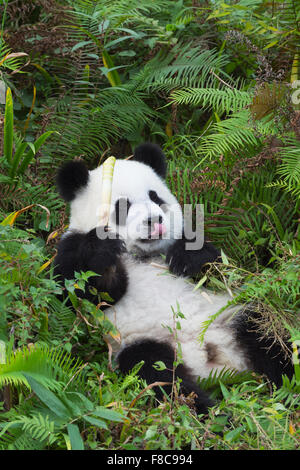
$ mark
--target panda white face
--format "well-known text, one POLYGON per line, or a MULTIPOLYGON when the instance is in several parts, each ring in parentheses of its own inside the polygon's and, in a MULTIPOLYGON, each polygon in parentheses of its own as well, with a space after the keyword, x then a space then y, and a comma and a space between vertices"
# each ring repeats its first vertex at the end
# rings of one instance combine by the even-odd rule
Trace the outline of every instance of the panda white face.
MULTIPOLYGON (((128 251, 140 251, 144 253, 164 253, 174 240, 182 237, 183 219, 181 207, 164 182, 148 165, 135 161, 117 160, 115 166, 112 189, 112 194, 109 225, 112 231, 119 234, 124 240, 128 251)), ((86 232, 99 225, 99 213, 101 201, 102 167, 89 172, 89 182, 77 195, 71 204, 71 210, 70 229, 86 232)))

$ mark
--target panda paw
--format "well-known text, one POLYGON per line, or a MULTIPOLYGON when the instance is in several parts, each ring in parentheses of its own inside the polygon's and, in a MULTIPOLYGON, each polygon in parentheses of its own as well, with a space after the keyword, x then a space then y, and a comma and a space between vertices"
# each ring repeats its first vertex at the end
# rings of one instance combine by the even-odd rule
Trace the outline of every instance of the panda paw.
POLYGON ((185 240, 178 240, 169 248, 166 258, 167 264, 168 262, 170 272, 178 276, 192 276, 198 274, 206 263, 217 261, 220 256, 220 251, 218 250, 210 243, 205 242, 201 250, 185 250, 185 240))
POLYGON ((115 264, 123 253, 126 252, 125 242, 119 238, 118 234, 110 232, 105 232, 104 227, 98 227, 93 229, 85 235, 85 240, 81 245, 82 251, 78 256, 82 256, 84 263, 87 265, 88 269, 99 273, 99 268, 102 270, 115 264))

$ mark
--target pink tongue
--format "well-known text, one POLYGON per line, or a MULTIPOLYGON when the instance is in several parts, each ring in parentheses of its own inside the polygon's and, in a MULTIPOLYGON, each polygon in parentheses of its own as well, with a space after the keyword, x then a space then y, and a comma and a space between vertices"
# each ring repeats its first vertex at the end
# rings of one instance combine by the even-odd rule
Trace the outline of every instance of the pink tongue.
POLYGON ((154 223, 154 229, 151 233, 151 236, 162 235, 166 232, 166 226, 165 228, 164 224, 154 223))

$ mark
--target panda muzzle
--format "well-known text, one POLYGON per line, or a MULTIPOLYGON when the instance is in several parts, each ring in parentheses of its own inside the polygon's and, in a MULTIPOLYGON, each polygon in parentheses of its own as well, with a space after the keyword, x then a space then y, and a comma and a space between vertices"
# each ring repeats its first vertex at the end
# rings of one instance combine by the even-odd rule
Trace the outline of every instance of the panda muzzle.
POLYGON ((152 238, 162 235, 166 232, 166 228, 164 224, 160 223, 154 223, 154 228, 150 235, 151 237, 152 238))

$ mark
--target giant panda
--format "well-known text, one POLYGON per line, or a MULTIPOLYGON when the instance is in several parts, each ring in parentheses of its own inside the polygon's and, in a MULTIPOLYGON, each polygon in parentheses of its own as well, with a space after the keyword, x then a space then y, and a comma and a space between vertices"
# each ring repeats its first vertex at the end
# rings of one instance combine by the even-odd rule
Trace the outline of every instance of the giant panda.
MULTIPOLYGON (((191 278, 202 270, 203 266, 218 259, 221 252, 206 240, 198 250, 189 250, 184 235, 184 225, 182 209, 165 182, 167 166, 164 154, 156 144, 146 143, 137 147, 132 159, 116 159, 114 172, 109 229, 97 227, 101 194, 102 174, 102 165, 90 172, 81 160, 66 162, 58 172, 57 183, 60 194, 70 205, 70 219, 69 228, 58 244, 55 262, 55 275, 62 281, 74 278, 75 272, 92 271, 98 275, 90 278, 82 296, 95 304, 99 303, 98 293, 107 292, 112 301, 104 313, 120 332, 121 342, 112 345, 121 372, 127 374, 137 363, 144 362, 138 373, 147 383, 163 382, 166 393, 170 393, 174 377, 179 379, 180 394, 188 395, 194 392, 196 412, 205 414, 213 402, 207 393, 198 387, 197 378, 208 377, 212 370, 221 370, 225 366, 239 371, 250 370, 264 375, 276 384, 280 386, 282 374, 293 375, 292 361, 272 338, 261 338, 256 328, 257 312, 249 307, 237 305, 226 308, 208 327, 202 343, 198 339, 201 328, 210 317, 226 306, 230 299, 229 295, 211 292, 202 287, 196 290, 191 278), (173 364, 178 342, 181 348, 181 360, 174 371, 173 364), (174 314, 179 308, 181 315, 177 320, 180 324, 174 335, 174 314), (154 365, 159 361, 164 363, 165 368, 154 365)), ((155 386, 158 399, 162 397, 162 389, 155 386)))

